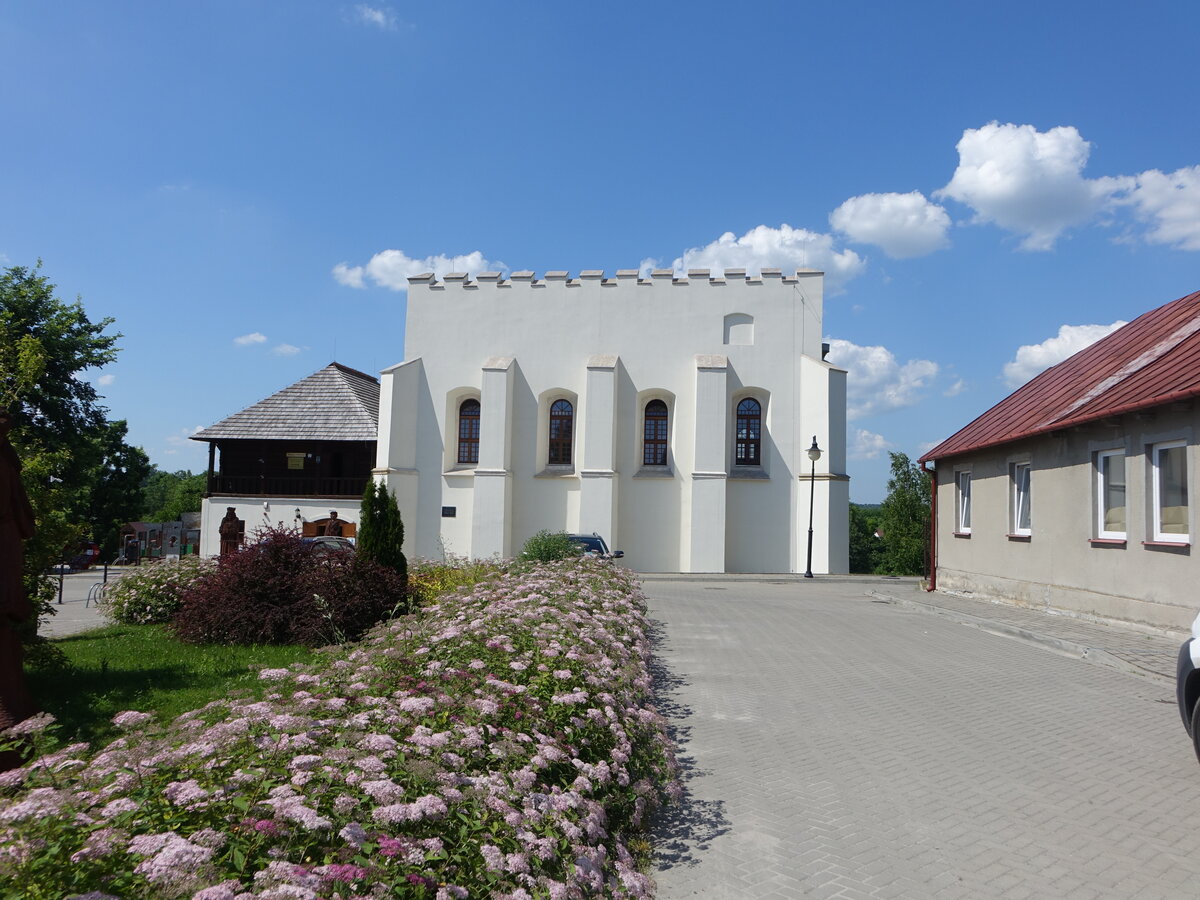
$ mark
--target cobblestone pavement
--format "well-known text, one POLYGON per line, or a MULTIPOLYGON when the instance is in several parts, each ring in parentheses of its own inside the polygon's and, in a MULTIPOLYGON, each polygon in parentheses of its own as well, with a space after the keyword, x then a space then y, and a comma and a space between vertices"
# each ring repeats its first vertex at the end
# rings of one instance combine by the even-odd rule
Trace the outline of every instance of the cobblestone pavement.
POLYGON ((1179 719, 1170 682, 1158 669, 1177 652, 1181 635, 1150 634, 958 598, 919 594, 909 584, 859 579, 753 581, 738 579, 683 580, 659 577, 645 580, 652 618, 660 622, 657 651, 660 706, 671 721, 683 768, 685 798, 656 822, 656 873, 660 898, 1194 898, 1200 894, 1200 770, 1179 719))
MULTIPOLYGON (((97 568, 90 570, 65 574, 62 579, 62 603, 54 603, 55 614, 42 622, 38 632, 45 637, 59 638, 111 624, 89 596, 103 583, 104 575, 103 570, 97 568)), ((113 582, 126 573, 125 569, 108 569, 108 581, 113 582)), ((53 577, 57 588, 58 578, 57 573, 53 577)))
POLYGON ((952 618, 960 622, 1000 634, 1032 641, 1070 655, 1174 683, 1177 657, 1181 643, 1188 637, 1188 633, 1093 621, 1055 612, 1017 607, 1009 604, 916 589, 916 584, 900 585, 892 583, 870 588, 872 596, 952 618))

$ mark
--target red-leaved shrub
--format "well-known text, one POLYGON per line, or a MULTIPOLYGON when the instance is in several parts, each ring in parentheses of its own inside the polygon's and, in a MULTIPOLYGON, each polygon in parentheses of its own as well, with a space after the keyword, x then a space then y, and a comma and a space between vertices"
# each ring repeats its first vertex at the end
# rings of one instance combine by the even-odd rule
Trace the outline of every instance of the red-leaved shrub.
POLYGON ((190 643, 323 645, 355 640, 381 619, 410 611, 403 577, 394 571, 351 552, 323 554, 292 531, 276 528, 264 531, 259 542, 220 560, 218 567, 202 576, 184 594, 172 626, 180 639, 190 643))

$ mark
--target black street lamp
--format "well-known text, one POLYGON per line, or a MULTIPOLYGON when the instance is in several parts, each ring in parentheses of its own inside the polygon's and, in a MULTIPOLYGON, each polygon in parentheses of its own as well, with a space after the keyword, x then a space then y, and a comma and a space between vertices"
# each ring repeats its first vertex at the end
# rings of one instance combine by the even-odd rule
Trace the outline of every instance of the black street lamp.
POLYGON ((810 479, 810 510, 807 549, 807 566, 804 578, 813 578, 812 569, 813 516, 815 493, 815 466, 822 454, 814 434, 812 446, 808 449, 807 454, 812 463, 812 467, 810 479))

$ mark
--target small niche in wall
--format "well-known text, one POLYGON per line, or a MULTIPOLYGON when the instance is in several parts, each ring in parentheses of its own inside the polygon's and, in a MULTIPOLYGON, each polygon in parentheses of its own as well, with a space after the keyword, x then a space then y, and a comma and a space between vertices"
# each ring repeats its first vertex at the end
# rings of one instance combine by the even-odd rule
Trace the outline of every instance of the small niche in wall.
POLYGON ((724 345, 754 345, 754 320, 752 315, 740 313, 735 313, 724 316, 724 345))
POLYGON ((452 518, 456 517, 456 507, 452 506, 442 506, 442 517, 447 518, 452 518))

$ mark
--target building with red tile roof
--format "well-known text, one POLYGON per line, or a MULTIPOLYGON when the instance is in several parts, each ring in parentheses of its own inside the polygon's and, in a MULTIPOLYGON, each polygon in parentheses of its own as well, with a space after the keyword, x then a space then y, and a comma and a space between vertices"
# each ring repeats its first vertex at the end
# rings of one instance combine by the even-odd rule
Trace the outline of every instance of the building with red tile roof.
POLYGON ((1188 491, 1194 491, 1200 440, 1200 298, 1199 291, 1152 310, 1039 375, 924 455, 920 461, 936 473, 933 582, 939 588, 1090 615, 1169 627, 1187 627, 1200 609, 1200 595, 1193 590, 1200 571, 1192 546, 1200 523, 1188 491))

